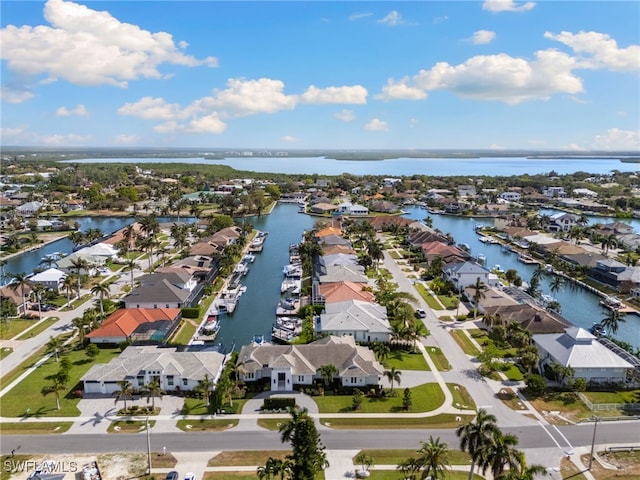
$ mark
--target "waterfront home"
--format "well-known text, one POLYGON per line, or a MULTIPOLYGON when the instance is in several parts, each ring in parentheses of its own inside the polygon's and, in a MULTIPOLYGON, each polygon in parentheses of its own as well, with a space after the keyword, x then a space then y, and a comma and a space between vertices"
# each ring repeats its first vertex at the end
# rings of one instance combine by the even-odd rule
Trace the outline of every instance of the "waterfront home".
POLYGON ((349 202, 345 202, 338 205, 338 212, 343 215, 364 216, 369 215, 369 210, 367 207, 357 204, 353 204, 349 202))
POLYGON ((352 266, 359 265, 358 258, 355 254, 350 254, 336 253, 338 254, 323 255, 316 258, 317 261, 316 268, 320 274, 325 274, 328 267, 333 266, 339 265, 348 266, 352 266))
POLYGON ((336 245, 340 245, 344 246, 351 247, 351 242, 340 235, 334 234, 330 234, 332 235, 327 235, 318 240, 318 244, 322 247, 336 245))
POLYGON ((19 215, 27 217, 30 216, 34 216, 38 211, 44 207, 44 203, 37 201, 31 201, 33 202, 28 202, 16 207, 15 211, 19 215))
POLYGON ((452 243, 448 238, 441 234, 436 232, 430 227, 426 227, 425 229, 417 231, 411 233, 407 236, 407 240, 410 246, 416 248, 420 248, 422 244, 433 242, 439 242, 447 244, 451 244, 452 243))
POLYGON ((358 283, 369 283, 369 279, 366 275, 364 269, 361 265, 335 265, 327 267, 325 271, 321 273, 317 276, 317 280, 320 284, 347 281, 358 283))
POLYGON ((583 252, 566 254, 561 255, 560 258, 564 261, 577 266, 585 266, 591 268, 596 267, 598 261, 602 261, 608 258, 598 252, 584 251, 583 252))
POLYGON ((313 237, 317 240, 321 239, 330 235, 337 235, 342 236, 343 233, 341 228, 330 226, 329 226, 313 232, 313 237))
POLYGON ((486 286, 499 286, 499 277, 492 273, 474 261, 466 261, 448 265, 443 270, 445 278, 453 282, 457 290, 461 291, 475 284, 478 279, 486 286))
POLYGON ((323 245, 322 248, 322 255, 346 254, 351 255, 356 255, 356 251, 350 246, 344 245, 323 245))
POLYGON ((170 266, 157 268, 155 272, 160 273, 181 272, 192 276, 200 283, 211 283, 219 273, 220 266, 218 258, 200 255, 186 257, 177 261, 170 266))
POLYGON ((76 199, 69 199, 64 202, 63 209, 67 211, 77 211, 84 210, 85 208, 84 203, 82 200, 76 199))
POLYGON ((30 282, 42 285, 48 289, 55 291, 58 294, 62 288, 64 281, 67 276, 65 272, 56 268, 49 268, 30 277, 30 282))
POLYGON ((542 191, 543 195, 548 198, 563 198, 567 196, 567 194, 564 189, 564 187, 558 186, 547 186, 549 187, 545 187, 542 191))
POLYGON ((618 222, 611 222, 609 223, 597 224, 593 226, 604 235, 613 234, 619 235, 620 234, 630 234, 634 233, 634 229, 632 225, 626 223, 618 222))
POLYGON ((352 300, 357 300, 367 302, 375 302, 375 295, 370 287, 365 284, 346 281, 340 282, 320 284, 317 289, 313 288, 313 295, 312 304, 323 304, 341 302, 352 300))
POLYGON ((105 364, 94 364, 80 379, 84 386, 84 394, 96 394, 111 395, 120 389, 118 382, 124 380, 129 381, 135 389, 142 389, 155 379, 159 380, 161 388, 166 391, 193 391, 206 374, 215 384, 218 380, 225 362, 225 357, 222 353, 207 351, 179 351, 175 348, 165 348, 154 346, 129 346, 116 358, 105 364))
POLYGON ((85 335, 91 343, 104 344, 118 344, 124 342, 142 342, 163 343, 179 323, 181 318, 181 309, 163 308, 151 309, 134 308, 130 309, 119 309, 104 320, 100 327, 85 335))
MULTIPOLYGON (((601 260, 596 261, 596 267, 589 270, 589 276, 595 280, 610 286, 616 289, 619 289, 623 280, 623 273, 628 269, 635 269, 635 267, 629 267, 619 261, 612 259, 606 258, 601 260)), ((630 280, 632 276, 626 275, 624 280, 630 280)))
POLYGON ((369 209, 374 212, 389 213, 398 212, 400 209, 397 204, 390 201, 384 200, 373 200, 369 202, 369 209))
POLYGON ((620 384, 625 382, 629 373, 633 370, 633 365, 599 342, 595 336, 580 327, 571 327, 566 329, 564 333, 533 335, 532 340, 538 350, 540 361, 540 368, 544 369, 545 365, 556 363, 566 367, 571 367, 574 371, 573 377, 564 380, 568 381, 577 378, 584 378, 589 384, 620 384))
POLYGON ((323 378, 319 370, 323 365, 334 365, 337 370, 336 379, 344 386, 361 388, 379 386, 384 369, 370 349, 362 346, 357 346, 353 337, 344 337, 328 336, 306 345, 293 345, 253 344, 242 346, 238 356, 238 364, 243 366, 240 376, 247 383, 268 379, 271 391, 291 391, 302 386, 309 386, 323 378))
POLYGON ((235 226, 231 226, 222 229, 216 232, 210 237, 202 240, 208 241, 212 244, 224 247, 232 244, 237 243, 238 239, 242 236, 242 231, 239 227, 235 226))
POLYGON ((548 223, 545 227, 546 230, 550 232, 568 232, 579 223, 579 217, 575 214, 560 212, 550 216, 548 223))
POLYGON ((468 253, 453 245, 446 244, 438 241, 430 242, 423 243, 420 247, 425 260, 430 264, 435 258, 440 257, 444 260, 445 264, 457 264, 468 260, 472 257, 468 253))
POLYGON ((338 210, 338 206, 334 205, 330 203, 322 202, 317 203, 313 204, 309 207, 309 213, 320 214, 328 214, 338 210))
MULTIPOLYGON (((553 333, 561 333, 571 326, 569 322, 557 314, 552 313, 536 305, 525 303, 522 304, 516 303, 505 305, 486 305, 482 308, 485 314, 494 317, 497 323, 506 326, 512 323, 518 323, 525 329, 534 334, 553 333)), ((467 293, 473 296, 473 290, 467 293)))
POLYGON ((154 274, 159 275, 155 281, 149 278, 145 284, 135 288, 121 300, 125 308, 180 308, 190 306, 194 303, 195 299, 192 291, 175 286, 168 278, 163 278, 162 274, 154 274))
POLYGON ((394 226, 401 227, 407 227, 415 222, 414 220, 404 217, 400 215, 384 215, 386 216, 379 215, 369 219, 369 222, 376 231, 381 231, 390 228, 394 226))
POLYGON ((370 343, 375 341, 388 342, 391 335, 391 331, 387 314, 386 307, 376 303, 357 300, 344 301, 325 304, 325 310, 316 320, 316 331, 322 334, 341 336, 351 336, 357 341, 370 343))
POLYGON ((504 191, 506 192, 502 192, 497 196, 500 198, 506 201, 511 202, 517 202, 521 201, 522 197, 522 193, 518 191, 504 191))

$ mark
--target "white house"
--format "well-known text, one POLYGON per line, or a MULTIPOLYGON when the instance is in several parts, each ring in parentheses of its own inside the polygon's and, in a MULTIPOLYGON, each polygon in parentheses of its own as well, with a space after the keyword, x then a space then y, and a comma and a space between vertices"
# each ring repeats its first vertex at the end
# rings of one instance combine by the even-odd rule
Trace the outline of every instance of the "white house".
POLYGON ((474 261, 467 261, 453 264, 446 266, 443 272, 447 279, 451 281, 455 284, 458 291, 462 291, 466 288, 475 284, 478 278, 484 284, 489 287, 495 287, 499 285, 499 280, 498 276, 492 273, 474 261))
POLYGON ((270 391, 292 391, 296 386, 311 385, 322 377, 318 370, 325 365, 334 365, 337 370, 337 377, 342 385, 356 387, 379 386, 384 369, 375 358, 374 352, 365 347, 356 345, 353 337, 344 337, 328 336, 306 345, 295 345, 253 344, 242 346, 238 356, 238 363, 243 365, 241 376, 245 382, 253 382, 269 378, 270 391))
POLYGON ((23 216, 31 216, 36 214, 44 205, 42 202, 36 201, 31 201, 33 202, 28 202, 21 205, 16 208, 16 213, 23 216))
POLYGON ((368 215, 370 210, 366 207, 361 205, 349 203, 350 202, 346 202, 338 205, 338 213, 345 215, 368 215))
POLYGON ((45 270, 30 277, 31 282, 40 284, 48 289, 52 289, 56 292, 60 292, 67 274, 63 271, 56 268, 50 268, 45 270))
POLYGON ((550 186, 546 188, 544 188, 542 193, 547 197, 553 198, 557 197, 559 198, 563 198, 567 196, 567 194, 564 189, 564 187, 558 186, 550 186))
POLYGON ((325 311, 316 319, 316 330, 320 333, 339 336, 352 336, 356 341, 371 342, 375 341, 386 342, 390 339, 391 331, 386 309, 387 308, 376 303, 357 300, 350 300, 346 301, 330 303, 325 306, 325 311))
POLYGON ((551 232, 569 232, 572 228, 578 224, 579 217, 574 214, 562 212, 549 216, 549 222, 546 229, 551 232))
POLYGON ((84 384, 84 394, 98 394, 111 395, 120 388, 117 382, 127 379, 135 389, 141 389, 155 379, 159 379, 162 390, 170 391, 178 390, 185 391, 192 391, 206 375, 216 384, 224 366, 225 355, 217 352, 203 351, 197 352, 179 351, 175 348, 161 348, 154 346, 129 346, 116 358, 105 364, 96 364, 89 369, 81 379, 84 384))
POLYGON ((540 364, 541 368, 554 363, 573 368, 575 372, 573 378, 583 378, 589 383, 624 383, 628 373, 634 366, 598 341, 594 335, 579 327, 566 328, 564 333, 534 335, 532 339, 539 352, 540 364))
POLYGON ((519 192, 511 191, 505 191, 507 192, 503 192, 498 195, 501 199, 511 202, 517 202, 521 200, 523 195, 519 192))

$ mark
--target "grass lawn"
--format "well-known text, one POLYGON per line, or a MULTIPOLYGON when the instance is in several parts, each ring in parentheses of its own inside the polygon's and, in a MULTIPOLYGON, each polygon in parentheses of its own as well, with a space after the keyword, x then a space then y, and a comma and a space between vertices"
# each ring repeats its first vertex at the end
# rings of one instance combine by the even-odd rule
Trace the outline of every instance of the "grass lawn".
POLYGON ((442 310, 442 306, 429 292, 422 283, 417 283, 413 285, 421 297, 425 300, 430 308, 436 310, 442 310))
POLYGON ((1 349, 0 350, 0 360, 4 359, 6 357, 12 353, 13 353, 13 349, 10 347, 5 347, 1 349))
POLYGON ((388 358, 384 360, 383 364, 388 369, 394 367, 398 370, 417 370, 426 371, 430 370, 428 365, 421 352, 412 353, 404 350, 392 350, 388 358))
MULTIPOLYGON (((137 433, 146 430, 146 421, 122 420, 111 422, 107 430, 108 433, 137 433)), ((151 429, 155 424, 155 420, 150 420, 149 423, 151 429)))
POLYGON ((19 365, 9 372, 4 375, 0 380, 0 389, 12 382, 16 379, 41 358, 47 348, 43 346, 19 365))
POLYGON ((198 420, 178 420, 176 426, 183 431, 188 432, 215 431, 223 431, 234 427, 238 424, 239 420, 235 419, 215 419, 217 420, 209 419, 202 419, 198 420))
POLYGON ((23 478, 25 477, 24 467, 20 468, 20 462, 25 462, 33 459, 33 456, 17 454, 13 456, 9 455, 4 455, 0 456, 0 461, 4 468, 0 468, 0 480, 8 480, 12 477, 17 476, 23 478))
POLYGON ((62 311, 68 311, 73 310, 77 308, 83 304, 88 300, 92 299, 94 295, 86 294, 81 297, 72 301, 70 307, 64 307, 63 306, 62 311))
POLYGON ((23 435, 41 434, 64 433, 73 425, 73 422, 16 422, 12 423, 2 423, 1 425, 2 435, 14 434, 23 435))
MULTIPOLYGON (((618 467, 618 469, 604 469, 597 461, 592 463, 592 473, 597 480, 634 480, 638 478, 638 472, 640 472, 640 452, 636 450, 633 452, 625 451, 611 452, 613 453, 598 452, 603 460, 618 467)), ((585 466, 588 465, 588 455, 582 455, 582 461, 585 466)))
POLYGON ((538 412, 547 411, 560 411, 563 416, 569 420, 576 421, 592 417, 594 415, 573 392, 547 392, 542 397, 536 398, 526 397, 538 412))
POLYGON ((426 349, 431 359, 434 363, 438 371, 448 371, 452 368, 446 357, 443 353, 441 349, 438 347, 427 346, 426 349))
POLYGON ((279 459, 283 459, 292 451, 289 449, 282 450, 243 451, 224 451, 208 460, 207 467, 230 466, 251 466, 264 465, 269 458, 271 457, 279 459))
POLYGON ((592 403, 635 403, 640 402, 640 390, 629 390, 631 391, 608 392, 582 392, 592 403))
POLYGON ((171 339, 170 343, 181 345, 187 345, 197 330, 197 326, 190 322, 195 320, 191 319, 186 319, 182 318, 181 324, 176 333, 171 339))
POLYGON ((35 325, 34 327, 17 338, 17 340, 26 340, 39 334, 57 322, 60 319, 57 317, 50 317, 44 319, 35 325))
POLYGON ((502 373, 504 373, 509 380, 514 381, 520 381, 524 379, 523 375, 516 365, 509 363, 505 363, 501 369, 502 373))
MULTIPOLYGON (((409 457, 416 456, 417 451, 409 449, 386 450, 378 449, 361 450, 361 452, 370 456, 373 461, 373 465, 396 465, 409 457)), ((448 452, 449 460, 452 465, 467 465, 470 461, 470 457, 468 453, 460 450, 449 450, 448 452)), ((357 467, 357 463, 354 456, 353 462, 357 467)))
POLYGON ((447 386, 452 394, 453 398, 453 405, 457 408, 476 410, 476 405, 473 399, 466 388, 464 386, 450 383, 447 383, 447 386))
POLYGON ((443 304, 446 309, 454 309, 457 307, 459 300, 457 296, 453 295, 454 296, 448 295, 438 295, 438 298, 442 304, 443 304))
POLYGON ((519 398, 514 390, 509 388, 504 388, 496 395, 503 403, 509 407, 514 410, 523 410, 526 408, 519 398))
MULTIPOLYGON (((439 387, 437 383, 428 383, 411 388, 413 406, 409 412, 428 412, 433 410, 440 406, 444 401, 444 394, 439 387)), ((377 413, 402 412, 406 411, 402 408, 403 389, 398 387, 393 391, 397 394, 391 397, 377 398, 364 397, 362 402, 361 407, 356 413, 377 413)), ((321 413, 344 413, 353 412, 352 407, 352 395, 326 395, 312 397, 317 404, 321 413)))
POLYGON ((403 256, 401 254, 394 250, 392 250, 388 252, 391 257, 395 260, 398 260, 403 258, 403 256))
POLYGON ((278 431, 283 422, 287 421, 286 417, 281 419, 275 418, 266 418, 257 420, 257 425, 263 428, 273 431, 278 431))
POLYGON ((456 342, 461 347, 465 354, 472 356, 477 356, 480 352, 467 335, 462 329, 457 330, 450 332, 456 342))
MULTIPOLYGON (((207 409, 204 399, 188 397, 186 397, 181 412, 182 415, 204 415, 213 414, 214 412, 211 406, 207 409)), ((227 402, 222 408, 227 414, 236 413, 240 413, 247 399, 234 399, 232 407, 227 402)))
POLYGON ((5 340, 11 339, 20 334, 25 330, 30 327, 36 324, 38 320, 36 319, 14 319, 10 320, 5 320, 0 323, 0 339, 5 340))
POLYGON ((0 405, 0 415, 8 417, 17 417, 25 415, 28 407, 30 416, 54 416, 59 417, 80 415, 76 405, 80 399, 75 397, 73 393, 82 375, 95 363, 106 363, 121 353, 117 348, 111 349, 101 348, 98 357, 93 361, 89 360, 84 350, 73 350, 64 355, 71 361, 70 379, 67 390, 60 393, 61 410, 56 410, 55 395, 51 394, 46 397, 41 394, 42 387, 51 383, 47 378, 57 373, 59 369, 59 364, 53 357, 49 359, 4 396, 0 405))
MULTIPOLYGON (((370 470, 370 475, 368 478, 375 480, 396 480, 401 479, 402 475, 399 471, 393 470, 370 470)), ((468 472, 460 471, 449 471, 446 476, 446 480, 468 480, 468 472)), ((474 473, 473 480, 483 480, 484 477, 474 473)))

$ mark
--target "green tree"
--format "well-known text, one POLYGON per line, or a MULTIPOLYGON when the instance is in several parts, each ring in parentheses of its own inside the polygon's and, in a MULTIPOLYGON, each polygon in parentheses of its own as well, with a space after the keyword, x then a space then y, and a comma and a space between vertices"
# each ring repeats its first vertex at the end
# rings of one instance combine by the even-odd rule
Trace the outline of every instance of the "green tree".
POLYGON ((495 480, 535 480, 538 475, 547 475, 548 473, 545 467, 540 465, 527 465, 525 454, 519 451, 516 454, 516 460, 514 466, 507 471, 499 475, 495 480))
POLYGON ((87 347, 85 351, 86 356, 92 361, 96 359, 99 355, 100 351, 99 347, 96 344, 92 343, 87 346, 87 347))
POLYGON ((156 377, 147 384, 144 390, 144 394, 147 396, 147 401, 151 400, 152 404, 152 409, 155 410, 155 398, 162 399, 163 391, 160 382, 160 378, 156 377))
POLYGON ((56 337, 50 336, 49 341, 45 344, 46 349, 46 353, 50 354, 54 354, 55 361, 58 362, 59 360, 59 356, 62 351, 64 344, 64 340, 60 337, 56 337))
POLYGON ((133 399, 134 387, 127 379, 116 382, 119 387, 119 390, 114 391, 113 394, 115 397, 115 405, 118 401, 122 400, 124 404, 124 409, 126 413, 127 409, 127 400, 133 399))
POLYGON ((70 264, 70 268, 76 271, 77 283, 77 289, 78 295, 80 295, 81 287, 81 276, 82 270, 86 271, 89 267, 88 261, 81 257, 76 258, 72 259, 70 264))
POLYGON ((479 277, 477 277, 476 282, 470 287, 473 291, 474 309, 474 321, 477 317, 477 312, 479 308, 479 302, 485 297, 485 293, 487 290, 487 286, 483 283, 479 277))
POLYGON ((27 289, 31 290, 32 285, 26 273, 22 272, 20 273, 12 274, 12 281, 10 285, 13 290, 16 291, 20 290, 22 301, 23 314, 26 314, 27 310, 26 297, 27 289))
POLYGON ((336 366, 332 364, 326 364, 319 367, 317 373, 319 373, 322 378, 325 387, 329 387, 332 383, 334 381, 334 377, 338 374, 338 370, 336 366))
POLYGON ((290 442, 292 447, 292 454, 287 457, 292 462, 292 480, 307 480, 315 478, 316 474, 323 470, 329 465, 326 457, 325 448, 321 441, 314 422, 308 413, 308 409, 290 408, 288 409, 291 419, 281 425, 279 431, 283 443, 290 442))
POLYGON ((518 451, 514 448, 518 445, 518 438, 510 434, 505 435, 498 431, 493 437, 492 441, 485 449, 483 453, 482 471, 484 476, 489 469, 495 479, 499 476, 508 468, 515 468, 518 460, 517 455, 518 451))
POLYGON ((403 391, 403 409, 407 411, 412 409, 412 396, 411 389, 406 387, 403 391))
POLYGON ((198 385, 195 387, 196 391, 203 395, 205 402, 206 407, 208 408, 210 404, 210 398, 211 390, 215 384, 213 380, 209 376, 208 374, 205 374, 203 378, 198 381, 198 385))
POLYGON ((615 309, 610 309, 604 319, 601 320, 601 324, 611 335, 615 335, 619 328, 619 323, 627 321, 623 314, 619 310, 614 308, 615 309))
POLYGON ((383 373, 384 375, 390 383, 390 386, 392 393, 394 388, 394 383, 397 383, 399 386, 401 382, 401 376, 402 372, 394 367, 391 367, 389 370, 385 370, 383 373))
POLYGON ((60 392, 65 391, 67 388, 68 378, 65 378, 65 376, 59 373, 52 376, 50 384, 43 387, 41 391, 42 395, 46 396, 53 393, 55 397, 56 403, 56 410, 60 410, 60 392))
POLYGON ((416 462, 419 465, 422 472, 420 479, 442 480, 446 478, 448 468, 450 468, 449 453, 447 444, 442 442, 439 437, 434 439, 431 435, 428 442, 421 442, 421 447, 418 451, 416 462))
POLYGON ((368 472, 369 468, 373 465, 373 460, 371 456, 366 453, 361 451, 355 456, 354 461, 359 464, 361 465, 361 470, 365 472, 368 472))
POLYGON ((482 464, 482 454, 491 443, 495 434, 499 432, 496 417, 483 409, 479 409, 476 418, 471 422, 457 428, 456 434, 460 439, 460 449, 469 453, 471 457, 471 462, 469 474, 469 480, 472 480, 476 464, 482 464))
POLYGON ((104 299, 105 297, 109 298, 110 288, 109 284, 102 282, 104 283, 99 283, 95 285, 91 288, 91 293, 99 297, 100 303, 100 311, 101 317, 104 317, 104 299))

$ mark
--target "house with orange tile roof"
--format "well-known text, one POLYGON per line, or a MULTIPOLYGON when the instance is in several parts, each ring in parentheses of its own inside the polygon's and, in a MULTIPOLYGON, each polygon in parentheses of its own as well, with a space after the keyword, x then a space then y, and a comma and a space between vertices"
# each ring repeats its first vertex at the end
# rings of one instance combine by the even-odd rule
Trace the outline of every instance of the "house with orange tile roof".
POLYGON ((353 300, 357 300, 371 303, 375 302, 375 296, 371 289, 364 284, 347 281, 343 281, 341 282, 329 283, 319 285, 320 303, 332 303, 353 300))
POLYGON ((178 324, 181 318, 181 308, 158 308, 154 309, 140 308, 118 309, 105 320, 101 326, 86 335, 91 343, 104 344, 118 344, 125 341, 149 343, 163 343, 178 324))
POLYGON ((336 235, 342 235, 343 231, 339 228, 333 227, 328 227, 320 230, 314 233, 314 237, 317 238, 321 238, 326 236, 335 234, 336 235))

